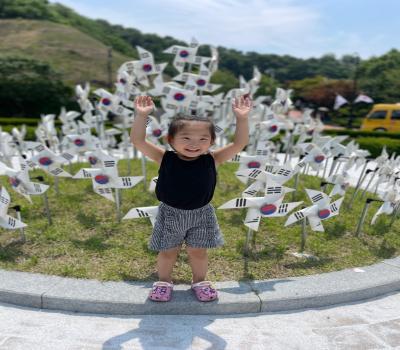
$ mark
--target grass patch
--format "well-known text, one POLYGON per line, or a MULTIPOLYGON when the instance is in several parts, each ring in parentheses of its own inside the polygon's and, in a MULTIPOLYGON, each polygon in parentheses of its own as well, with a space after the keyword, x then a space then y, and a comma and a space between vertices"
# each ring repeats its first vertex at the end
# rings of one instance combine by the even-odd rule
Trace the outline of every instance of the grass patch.
MULTIPOLYGON (((8 244, 18 236, 19 232, 0 230, 0 268, 64 276, 105 280, 134 280, 143 281, 156 279, 155 268, 157 254, 148 249, 147 245, 152 229, 149 219, 140 219, 117 222, 115 205, 93 192, 90 180, 59 179, 59 195, 55 191, 54 186, 49 189, 48 195, 53 225, 48 224, 42 198, 32 196, 32 205, 11 189, 6 178, 2 177, 2 182, 9 192, 13 205, 22 205, 22 218, 28 225, 25 232, 28 241, 24 244, 8 244)), ((356 200, 351 211, 345 207, 352 195, 351 188, 346 196, 340 215, 330 220, 322 221, 326 231, 319 234, 308 229, 306 252, 318 258, 314 260, 298 259, 290 253, 299 251, 301 239, 301 225, 283 226, 286 218, 263 219, 258 230, 251 239, 249 255, 243 257, 247 228, 242 224, 247 210, 217 210, 218 219, 225 238, 225 247, 209 251, 209 279, 214 280, 236 280, 278 278, 311 274, 370 264, 398 255, 400 251, 400 219, 390 226, 390 217, 382 215, 374 226, 369 224, 380 203, 372 203, 361 236, 357 238, 354 233, 364 203, 356 200)), ((231 199, 239 196, 246 187, 233 176, 238 164, 226 163, 218 169, 218 184, 213 201, 215 208, 231 199)), ((154 194, 144 190, 143 184, 139 183, 136 187, 122 192, 121 213, 125 214, 132 207, 158 204, 154 194)), ((183 250, 174 269, 174 281, 188 283, 191 279, 191 273, 186 252, 183 250)), ((318 178, 302 175, 295 200, 303 200, 309 205, 303 188, 319 188, 320 182, 318 178)), ((147 169, 148 179, 158 174, 156 163, 148 162, 147 169)), ((141 175, 141 163, 135 159, 132 163, 132 175, 141 175)), ((120 161, 120 176, 127 175, 127 163, 120 161)), ((73 164, 73 174, 85 165, 73 164)), ((46 182, 54 185, 54 179, 45 174, 46 182)), ((44 175, 40 170, 34 170, 30 176, 44 175)), ((285 201, 290 203, 292 195, 287 194, 285 201)), ((287 186, 293 186, 293 179, 287 186)))

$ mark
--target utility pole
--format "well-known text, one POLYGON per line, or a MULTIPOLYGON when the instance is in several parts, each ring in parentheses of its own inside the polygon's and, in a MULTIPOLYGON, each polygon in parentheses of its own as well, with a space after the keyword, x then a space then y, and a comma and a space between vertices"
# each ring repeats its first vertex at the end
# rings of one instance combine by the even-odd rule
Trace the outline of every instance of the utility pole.
POLYGON ((112 86, 112 47, 108 47, 108 51, 107 66, 108 84, 108 86, 111 90, 112 86))
POLYGON ((353 75, 352 94, 352 99, 350 103, 350 115, 349 115, 347 128, 350 129, 352 128, 353 120, 354 120, 353 109, 353 101, 355 100, 357 92, 358 74, 359 68, 360 58, 356 52, 354 55, 355 61, 355 63, 353 75))

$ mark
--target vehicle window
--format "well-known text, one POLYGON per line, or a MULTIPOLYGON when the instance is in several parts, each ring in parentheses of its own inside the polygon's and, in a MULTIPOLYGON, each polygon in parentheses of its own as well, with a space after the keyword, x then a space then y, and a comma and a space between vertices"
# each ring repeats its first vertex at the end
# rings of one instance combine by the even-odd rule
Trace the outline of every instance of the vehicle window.
POLYGON ((393 110, 392 113, 391 119, 400 120, 400 110, 393 110))
POLYGON ((386 118, 386 114, 387 112, 383 110, 381 111, 377 110, 379 111, 376 111, 369 115, 368 119, 384 119, 386 118))

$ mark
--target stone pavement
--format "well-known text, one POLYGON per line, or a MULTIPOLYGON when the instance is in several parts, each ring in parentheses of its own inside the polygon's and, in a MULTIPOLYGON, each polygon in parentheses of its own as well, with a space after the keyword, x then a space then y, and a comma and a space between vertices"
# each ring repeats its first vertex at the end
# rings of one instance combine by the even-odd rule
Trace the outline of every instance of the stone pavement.
POLYGON ((0 304, 0 350, 120 350, 124 349, 135 350, 198 350, 202 349, 215 350, 259 350, 263 349, 330 350, 400 349, 400 294, 391 294, 374 300, 326 308, 302 310, 291 312, 214 316, 206 315, 189 316, 167 315, 119 316, 80 314, 39 310, 0 304))

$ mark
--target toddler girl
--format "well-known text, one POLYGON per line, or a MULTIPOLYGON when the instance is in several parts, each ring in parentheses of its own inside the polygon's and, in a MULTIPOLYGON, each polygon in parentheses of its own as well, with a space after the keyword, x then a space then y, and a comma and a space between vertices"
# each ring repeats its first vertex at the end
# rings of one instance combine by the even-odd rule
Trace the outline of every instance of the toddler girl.
POLYGON ((145 139, 146 119, 155 106, 150 96, 140 96, 135 99, 135 117, 131 132, 131 141, 137 149, 160 165, 159 174, 156 187, 156 195, 161 202, 149 246, 153 250, 158 251, 157 266, 159 281, 154 283, 148 299, 155 301, 170 301, 173 287, 171 274, 183 241, 185 242, 190 264, 192 271, 192 289, 199 301, 211 301, 217 299, 217 292, 206 278, 208 262, 207 249, 223 245, 223 240, 214 210, 210 203, 213 197, 217 176, 216 167, 220 164, 231 159, 247 145, 248 139, 248 115, 251 109, 251 102, 249 98, 240 97, 233 102, 233 110, 236 117, 236 130, 233 142, 211 153, 209 149, 214 143, 216 138, 214 124, 208 118, 178 117, 173 119, 169 127, 167 138, 168 142, 174 151, 166 151, 162 148, 149 142, 145 139))

